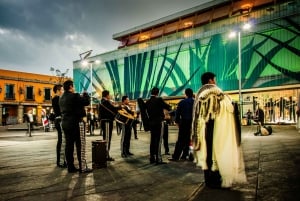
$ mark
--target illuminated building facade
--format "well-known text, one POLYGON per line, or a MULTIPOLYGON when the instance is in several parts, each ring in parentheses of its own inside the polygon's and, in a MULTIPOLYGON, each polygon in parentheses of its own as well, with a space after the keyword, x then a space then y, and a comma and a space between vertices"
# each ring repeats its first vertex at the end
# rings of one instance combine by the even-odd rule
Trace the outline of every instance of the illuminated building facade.
MULTIPOLYGON (((250 109, 254 113, 259 105, 264 109, 267 122, 296 122, 295 116, 296 104, 299 98, 300 92, 300 1, 271 0, 251 1, 247 0, 231 1, 216 0, 175 14, 114 35, 114 39, 120 41, 120 46, 117 50, 97 55, 90 59, 102 60, 100 64, 94 65, 92 70, 93 82, 92 93, 94 97, 99 97, 104 89, 109 90, 113 96, 115 101, 120 101, 122 95, 128 95, 130 99, 149 98, 151 87, 156 86, 162 90, 160 95, 168 98, 182 96, 185 88, 190 87, 196 92, 201 85, 200 77, 203 72, 210 71, 217 75, 217 83, 225 91, 232 96, 233 100, 239 101, 239 95, 241 91, 242 109, 243 115, 250 109), (233 39, 228 37, 230 31, 238 29, 240 33, 240 47, 237 38, 233 39), (246 23, 252 23, 252 30, 242 31, 241 26, 246 23)), ((73 61, 73 76, 76 90, 80 92, 84 90, 91 90, 89 68, 83 68, 80 61, 73 61)))

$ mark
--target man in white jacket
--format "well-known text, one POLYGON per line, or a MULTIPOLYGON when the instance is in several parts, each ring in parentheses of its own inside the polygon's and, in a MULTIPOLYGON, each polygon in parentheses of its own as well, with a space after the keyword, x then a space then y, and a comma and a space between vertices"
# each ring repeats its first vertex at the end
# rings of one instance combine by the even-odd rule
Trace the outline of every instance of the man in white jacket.
POLYGON ((220 88, 216 86, 215 73, 207 72, 201 76, 202 86, 199 90, 195 98, 193 113, 193 119, 192 128, 193 134, 192 139, 194 144, 195 154, 195 161, 197 166, 201 166, 204 171, 204 174, 206 186, 213 188, 230 188, 234 182, 245 182, 246 178, 244 168, 244 164, 240 144, 240 124, 237 122, 239 113, 232 103, 231 99, 226 95, 223 92, 220 88))

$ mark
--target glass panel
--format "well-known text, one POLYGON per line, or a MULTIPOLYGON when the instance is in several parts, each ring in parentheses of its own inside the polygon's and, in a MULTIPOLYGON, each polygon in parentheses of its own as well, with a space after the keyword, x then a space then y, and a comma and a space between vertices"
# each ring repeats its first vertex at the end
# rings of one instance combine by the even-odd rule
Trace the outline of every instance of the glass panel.
POLYGON ((14 99, 15 98, 14 95, 14 85, 12 84, 6 84, 5 87, 5 98, 8 99, 14 99))
POLYGON ((249 109, 252 114, 255 119, 255 113, 259 106, 264 111, 265 123, 276 123, 280 124, 295 123, 297 122, 296 112, 299 93, 297 89, 291 89, 289 90, 282 90, 272 91, 260 93, 248 93, 243 95, 243 117, 246 118, 246 114, 249 109))

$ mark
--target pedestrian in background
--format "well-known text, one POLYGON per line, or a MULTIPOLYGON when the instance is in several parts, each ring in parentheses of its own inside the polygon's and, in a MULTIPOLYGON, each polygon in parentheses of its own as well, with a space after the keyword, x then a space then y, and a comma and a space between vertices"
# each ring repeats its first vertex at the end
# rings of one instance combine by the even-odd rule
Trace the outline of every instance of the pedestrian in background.
POLYGON ((45 132, 49 132, 50 130, 50 124, 49 115, 48 115, 46 110, 44 109, 42 109, 41 112, 41 118, 44 129, 45 132))
POLYGON ((235 115, 240 113, 235 110, 231 100, 216 84, 215 73, 207 72, 201 76, 202 86, 199 90, 196 96, 193 111, 193 121, 192 123, 196 165, 201 166, 204 171, 205 184, 209 187, 214 188, 229 188, 236 182, 245 182, 246 180, 240 144, 240 135, 238 126, 235 115))
POLYGON ((191 129, 193 113, 193 107, 194 101, 193 94, 193 90, 189 88, 188 87, 185 91, 185 99, 181 100, 178 104, 175 117, 175 122, 179 128, 178 137, 175 147, 174 154, 171 156, 173 157, 168 160, 174 161, 178 161, 179 159, 186 160, 189 155, 189 149, 191 134, 191 129))
POLYGON ((300 95, 298 96, 297 111, 296 110, 297 117, 297 126, 299 134, 300 132, 300 95))
POLYGON ((251 125, 252 124, 251 121, 253 117, 252 113, 249 108, 246 114, 247 118, 247 125, 251 125))
POLYGON ((163 164, 165 164, 162 159, 161 152, 161 147, 164 127, 164 109, 169 110, 167 111, 171 110, 171 106, 166 103, 165 103, 161 97, 158 97, 159 91, 158 87, 154 87, 151 91, 151 95, 150 99, 146 102, 146 108, 149 118, 149 125, 151 137, 150 142, 150 163, 163 164))
POLYGON ((92 108, 91 110, 90 108, 90 110, 87 115, 87 120, 88 122, 90 135, 94 135, 95 123, 95 118, 96 120, 95 115, 92 108))
POLYGON ((28 110, 27 114, 24 115, 25 119, 27 123, 27 132, 29 135, 29 137, 32 137, 31 132, 32 134, 34 122, 33 110, 31 109, 29 110, 28 110))
POLYGON ((258 108, 256 112, 256 121, 258 125, 257 128, 257 132, 253 134, 255 135, 258 136, 256 135, 261 135, 261 127, 264 126, 264 112, 259 105, 258 108))

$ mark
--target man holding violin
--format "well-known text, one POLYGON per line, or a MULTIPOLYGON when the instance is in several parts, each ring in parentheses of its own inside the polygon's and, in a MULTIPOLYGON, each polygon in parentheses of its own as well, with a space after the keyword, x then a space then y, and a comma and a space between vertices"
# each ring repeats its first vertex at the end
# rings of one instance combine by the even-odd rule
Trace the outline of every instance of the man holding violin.
POLYGON ((118 107, 116 107, 111 103, 109 91, 108 90, 104 90, 102 93, 102 98, 99 105, 99 118, 103 135, 103 140, 106 140, 108 144, 107 145, 107 160, 109 161, 113 161, 115 160, 111 157, 110 157, 109 153, 111 142, 112 133, 113 127, 113 123, 114 119, 120 108, 118 107))
POLYGON ((122 129, 121 134, 122 132, 121 143, 121 156, 124 158, 128 156, 133 155, 129 150, 130 150, 130 145, 131 135, 132 125, 134 118, 134 113, 131 109, 129 105, 129 100, 128 96, 123 96, 122 99, 122 103, 121 107, 127 115, 130 121, 127 122, 122 124, 122 129))

